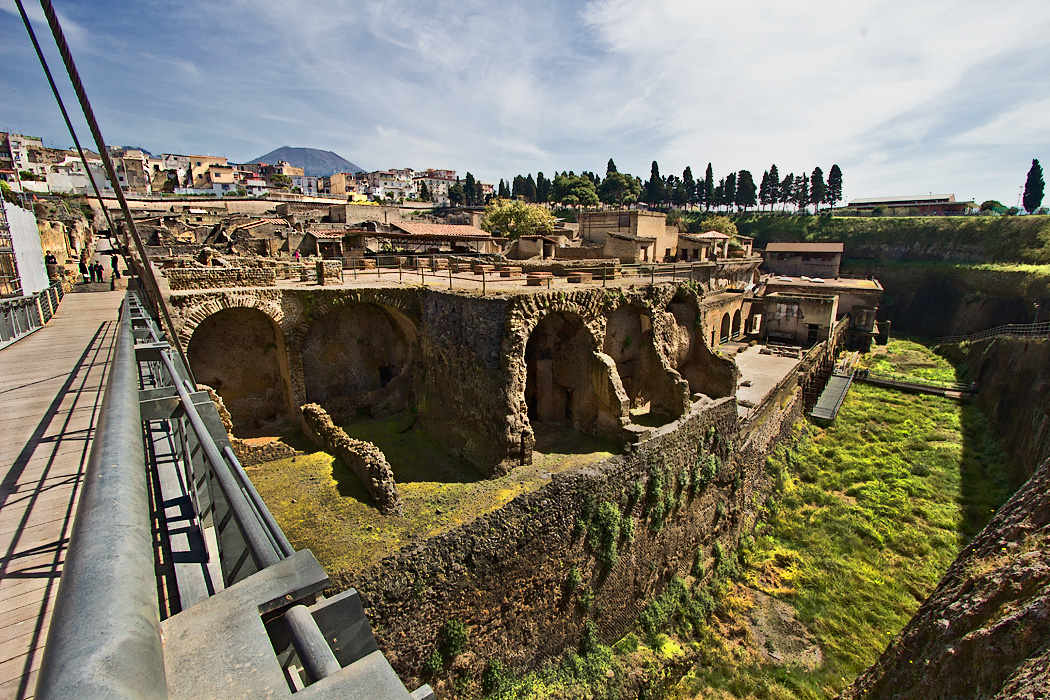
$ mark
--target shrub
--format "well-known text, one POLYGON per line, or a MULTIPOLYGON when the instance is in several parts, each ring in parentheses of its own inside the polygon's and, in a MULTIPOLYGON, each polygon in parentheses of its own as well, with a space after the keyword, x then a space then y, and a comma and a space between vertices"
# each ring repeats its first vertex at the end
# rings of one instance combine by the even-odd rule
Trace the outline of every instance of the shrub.
POLYGON ((445 657, 450 659, 462 651, 466 646, 469 640, 469 628, 461 621, 454 619, 447 619, 443 625, 439 634, 439 645, 444 653, 445 657))
POLYGON ((630 490, 629 499, 632 504, 638 503, 642 498, 645 493, 645 488, 641 479, 637 479, 632 485, 630 490))
POLYGON ((442 672, 444 665, 442 656, 438 649, 434 649, 425 662, 423 669, 423 673, 426 677, 435 678, 442 672))
POLYGON ((566 578, 565 585, 570 592, 576 590, 582 583, 582 574, 576 566, 572 566, 569 571, 566 578))
POLYGON ((482 673, 481 684, 483 692, 487 694, 491 694, 499 690, 504 682, 504 675, 505 669, 503 663, 498 659, 490 659, 482 673))
POLYGON ((588 544, 597 551, 597 556, 602 565, 607 568, 612 568, 618 562, 618 553, 617 544, 620 537, 621 527, 621 515, 616 505, 604 500, 597 508, 588 533, 588 544))
POLYGON ((592 620, 586 620, 580 646, 580 653, 584 655, 588 655, 598 650, 600 644, 598 636, 598 632, 596 626, 592 620))
POLYGON ((629 517, 624 517, 622 531, 623 535, 628 543, 634 542, 635 532, 635 526, 633 518, 629 517))

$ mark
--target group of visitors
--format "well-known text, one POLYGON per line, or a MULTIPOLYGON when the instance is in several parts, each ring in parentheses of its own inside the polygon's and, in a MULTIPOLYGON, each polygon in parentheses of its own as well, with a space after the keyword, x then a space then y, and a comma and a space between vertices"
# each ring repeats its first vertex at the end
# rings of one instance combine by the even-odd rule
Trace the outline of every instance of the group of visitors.
MULTIPOLYGON (((81 260, 79 267, 85 283, 92 282, 105 282, 105 271, 103 265, 97 260, 93 262, 89 263, 85 260, 81 260)), ((110 259, 112 271, 112 279, 116 280, 121 278, 119 267, 119 257, 115 254, 111 254, 110 259)))

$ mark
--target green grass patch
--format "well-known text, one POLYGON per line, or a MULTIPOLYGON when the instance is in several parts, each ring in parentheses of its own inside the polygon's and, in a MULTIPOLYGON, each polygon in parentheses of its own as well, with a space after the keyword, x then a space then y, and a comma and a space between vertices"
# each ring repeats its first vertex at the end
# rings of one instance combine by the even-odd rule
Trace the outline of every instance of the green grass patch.
POLYGON ((542 452, 533 453, 533 464, 520 467, 501 477, 488 480, 442 450, 419 429, 407 429, 405 420, 356 422, 344 427, 349 436, 374 442, 384 452, 393 469, 404 504, 405 516, 383 516, 374 508, 358 478, 333 456, 319 451, 293 459, 284 459, 245 469, 295 549, 309 548, 334 580, 344 580, 415 541, 441 533, 502 507, 519 495, 538 489, 549 480, 549 474, 583 466, 613 456, 611 445, 571 431, 545 436, 542 452))

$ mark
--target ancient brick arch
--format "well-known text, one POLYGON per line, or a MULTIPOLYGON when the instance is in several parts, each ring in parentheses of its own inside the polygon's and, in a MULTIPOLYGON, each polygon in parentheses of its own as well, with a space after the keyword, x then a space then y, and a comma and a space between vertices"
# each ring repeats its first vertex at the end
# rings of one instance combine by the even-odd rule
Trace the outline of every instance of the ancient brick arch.
MULTIPOLYGON (((688 382, 690 392, 716 398, 735 394, 736 372, 735 364, 714 354, 705 336, 700 303, 693 295, 680 291, 668 303, 665 310, 671 326, 667 354, 672 367, 688 382)), ((712 343, 716 342, 716 338, 712 336, 712 343)), ((712 329, 713 336, 717 331, 712 329)))
POLYGON ((602 351, 612 359, 632 409, 646 410, 668 419, 678 417, 684 411, 687 392, 680 377, 672 371, 664 356, 666 331, 663 316, 642 300, 625 301, 608 314, 602 351))

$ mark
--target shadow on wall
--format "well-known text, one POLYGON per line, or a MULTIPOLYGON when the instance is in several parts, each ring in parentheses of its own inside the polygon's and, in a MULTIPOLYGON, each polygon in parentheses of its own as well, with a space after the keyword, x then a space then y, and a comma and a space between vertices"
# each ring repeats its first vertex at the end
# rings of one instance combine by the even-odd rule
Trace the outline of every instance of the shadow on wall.
POLYGON ((407 410, 414 402, 414 366, 419 355, 417 330, 414 324, 400 312, 377 305, 364 303, 342 306, 319 318, 311 326, 302 344, 302 360, 307 401, 323 405, 339 423, 345 423, 362 412, 375 417, 388 417, 407 410))
POLYGON ((248 308, 233 308, 222 310, 204 319, 194 331, 188 344, 187 355, 197 383, 209 385, 220 395, 232 418, 234 436, 242 438, 282 432, 290 426, 288 407, 287 370, 283 336, 270 318, 259 310, 248 308))

